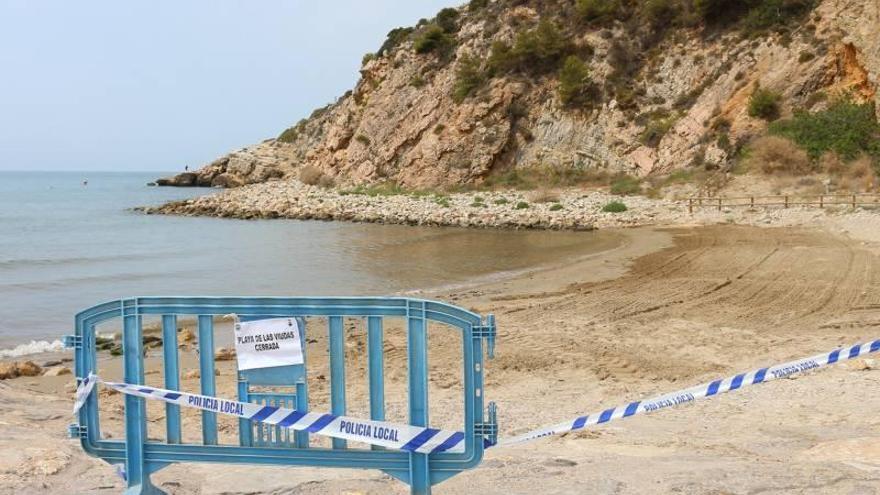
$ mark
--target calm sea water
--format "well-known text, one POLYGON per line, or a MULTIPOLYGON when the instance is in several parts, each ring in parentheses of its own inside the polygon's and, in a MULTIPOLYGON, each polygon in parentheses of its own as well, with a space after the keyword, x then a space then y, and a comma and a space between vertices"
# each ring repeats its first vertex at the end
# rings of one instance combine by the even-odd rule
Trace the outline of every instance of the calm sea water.
POLYGON ((145 186, 160 173, 54 173, 0 172, 0 350, 0 357, 13 355, 10 348, 35 340, 36 344, 19 348, 15 355, 33 351, 71 331, 73 316, 79 310, 109 299, 146 295, 385 295, 464 283, 497 273, 519 270, 607 248, 611 243, 609 234, 472 230, 284 220, 258 221, 152 216, 129 211, 133 206, 150 205, 211 192, 204 189, 157 188, 145 186))

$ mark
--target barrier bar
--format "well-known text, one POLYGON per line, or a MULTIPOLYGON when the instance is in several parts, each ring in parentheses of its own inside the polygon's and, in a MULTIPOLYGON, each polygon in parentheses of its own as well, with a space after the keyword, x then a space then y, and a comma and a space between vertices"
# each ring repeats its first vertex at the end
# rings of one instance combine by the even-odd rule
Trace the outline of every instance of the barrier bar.
MULTIPOLYGON (((213 319, 211 315, 198 315, 199 354, 200 372, 201 394, 208 396, 216 396, 214 361, 213 319)), ((202 415, 203 444, 208 445, 217 445, 217 422, 216 413, 203 410, 202 415)))
MULTIPOLYGON (((425 308, 423 302, 415 312, 412 307, 409 308, 408 325, 409 410, 410 424, 417 426, 428 426, 428 385, 427 344, 426 327, 424 318, 425 308)), ((410 484, 413 495, 429 495, 431 487, 427 454, 419 454, 411 453, 410 458, 410 484)))
MULTIPOLYGON (((337 415, 345 415, 346 411, 345 376, 345 359, 343 317, 339 316, 330 316, 328 321, 329 331, 330 368, 331 394, 331 413, 337 415)), ((331 446, 335 449, 345 449, 347 444, 344 440, 333 438, 331 446)))
MULTIPOLYGON (((381 317, 367 317, 368 345, 368 371, 370 398, 370 419, 381 421, 385 420, 384 407, 384 338, 383 321, 381 317)), ((380 446, 370 446, 374 450, 381 450, 380 446)))
MULTIPOLYGON (((147 439, 147 422, 144 399, 127 394, 124 399, 125 409, 125 422, 126 480, 130 491, 134 493, 150 493, 153 489, 146 466, 144 452, 144 445, 147 439)), ((143 355, 143 346, 141 334, 141 318, 137 312, 136 301, 126 299, 123 303, 123 375, 126 383, 137 384, 144 384, 143 355)))
MULTIPOLYGON (((165 374, 164 379, 165 388, 171 390, 179 390, 179 373, 177 327, 177 317, 173 315, 162 315, 162 322, 164 369, 165 374)), ((166 441, 170 444, 181 444, 181 432, 180 413, 178 405, 168 403, 166 407, 166 441)))

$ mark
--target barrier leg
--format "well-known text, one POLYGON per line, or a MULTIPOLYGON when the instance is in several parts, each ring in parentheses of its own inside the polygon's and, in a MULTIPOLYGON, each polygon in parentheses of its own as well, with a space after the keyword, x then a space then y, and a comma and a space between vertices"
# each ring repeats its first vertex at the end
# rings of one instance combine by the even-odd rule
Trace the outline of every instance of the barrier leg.
MULTIPOLYGON (((145 461, 144 446, 147 437, 146 426, 146 415, 144 399, 131 395, 126 394, 124 399, 125 407, 125 430, 126 460, 125 464, 127 487, 124 493, 128 495, 146 495, 165 494, 160 490, 151 484, 149 477, 149 469, 145 461)), ((124 382, 134 384, 144 384, 143 355, 143 346, 140 333, 141 317, 134 314, 125 314, 123 325, 123 344, 124 382)))
MULTIPOLYGON (((296 384, 296 400, 295 409, 304 412, 308 411, 308 398, 306 390, 306 384, 304 380, 296 384)), ((294 434, 296 448, 309 448, 309 433, 306 431, 296 431, 294 434)))
MULTIPOLYGON (((428 410, 427 339, 425 321, 422 317, 409 316, 408 325, 408 353, 410 424, 418 426, 428 426, 428 410)), ((410 476, 411 494, 416 495, 429 495, 431 491, 429 464, 428 454, 410 454, 410 476)))

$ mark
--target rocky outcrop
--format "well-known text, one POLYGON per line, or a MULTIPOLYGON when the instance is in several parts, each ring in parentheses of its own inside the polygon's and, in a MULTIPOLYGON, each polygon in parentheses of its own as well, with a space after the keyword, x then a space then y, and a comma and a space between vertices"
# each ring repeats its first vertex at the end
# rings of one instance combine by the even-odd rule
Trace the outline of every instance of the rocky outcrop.
POLYGON ((160 181, 161 185, 232 187, 298 176, 302 166, 316 168, 339 184, 393 182, 412 188, 480 183, 489 176, 512 168, 547 165, 628 173, 642 176, 692 165, 722 167, 743 142, 764 131, 766 123, 747 114, 748 99, 757 86, 782 93, 783 113, 824 104, 822 96, 844 93, 880 103, 876 89, 880 72, 880 7, 876 1, 824 0, 802 23, 785 32, 749 38, 734 30, 711 32, 699 27, 683 28, 647 47, 634 45, 630 28, 619 22, 600 27, 571 22, 571 3, 522 1, 516 6, 497 0, 480 13, 460 8, 455 54, 447 58, 415 52, 411 37, 364 63, 357 86, 334 103, 313 113, 278 137, 232 153, 196 171, 160 181), (560 102, 556 75, 529 76, 513 75, 492 77, 477 93, 459 102, 453 96, 458 71, 469 57, 487 62, 494 42, 510 42, 520 33, 533 28, 544 18, 563 25, 583 56, 601 96, 594 106, 571 110, 560 102), (626 77, 627 91, 607 89, 614 73, 627 64, 636 67, 626 77))

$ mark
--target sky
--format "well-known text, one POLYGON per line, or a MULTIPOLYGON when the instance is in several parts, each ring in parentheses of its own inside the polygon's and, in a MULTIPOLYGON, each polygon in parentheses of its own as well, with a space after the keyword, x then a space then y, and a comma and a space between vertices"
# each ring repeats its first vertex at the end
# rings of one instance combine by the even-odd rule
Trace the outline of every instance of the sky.
POLYGON ((90 0, 0 0, 0 170, 73 170, 170 171, 202 165, 227 152, 275 136, 318 107, 333 101, 356 83, 363 54, 378 50, 390 28, 413 25, 422 17, 429 18, 442 8, 458 3, 454 0, 340 0, 319 2, 302 0, 158 0, 150 1, 90 0))

